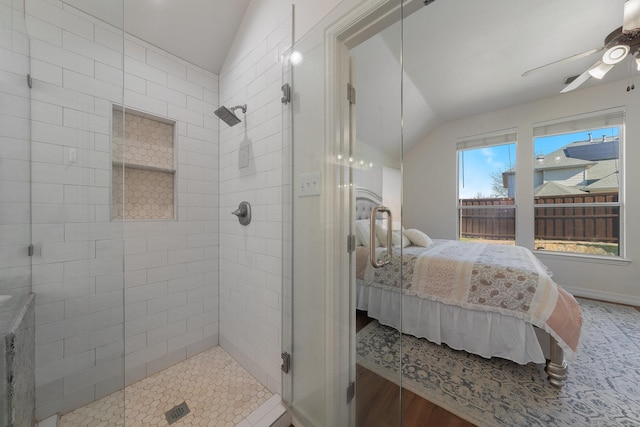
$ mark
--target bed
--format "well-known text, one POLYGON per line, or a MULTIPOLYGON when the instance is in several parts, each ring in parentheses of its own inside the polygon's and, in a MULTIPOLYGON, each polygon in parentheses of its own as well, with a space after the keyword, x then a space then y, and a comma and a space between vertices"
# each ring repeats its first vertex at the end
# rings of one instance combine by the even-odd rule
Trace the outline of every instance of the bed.
POLYGON ((356 194, 356 237, 359 244, 356 248, 356 308, 367 312, 368 316, 408 334, 487 358, 498 357, 511 360, 519 364, 543 363, 551 384, 556 387, 562 387, 567 375, 566 356, 571 358, 578 346, 582 321, 579 305, 573 297, 554 282, 545 266, 528 249, 513 246, 431 239, 417 230, 394 231, 392 256, 388 265, 375 267, 376 259, 387 256, 385 232, 378 223, 376 232, 364 235, 364 228, 369 226, 372 209, 381 204, 380 197, 365 189, 357 189, 356 194), (420 246, 416 246, 407 236, 413 237, 420 246), (374 263, 371 258, 373 244, 375 254, 374 263))

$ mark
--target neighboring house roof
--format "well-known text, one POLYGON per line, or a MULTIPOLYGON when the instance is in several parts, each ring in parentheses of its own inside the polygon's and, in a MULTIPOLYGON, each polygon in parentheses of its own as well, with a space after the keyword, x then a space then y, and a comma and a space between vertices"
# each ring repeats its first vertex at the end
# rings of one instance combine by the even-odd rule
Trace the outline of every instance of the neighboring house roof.
POLYGON ((563 185, 553 181, 548 181, 534 189, 534 196, 548 196, 563 195, 580 194, 584 194, 587 192, 576 188, 563 185))
POLYGON ((568 157, 566 155, 563 147, 544 156, 536 157, 535 170, 542 170, 570 168, 583 167, 588 168, 596 164, 598 162, 591 161, 568 157))
MULTIPOLYGON (((587 180, 584 186, 577 187, 571 187, 550 180, 534 189, 536 196, 571 194, 579 194, 587 192, 593 192, 616 191, 619 187, 618 173, 619 169, 619 137, 605 137, 598 141, 591 140, 573 142, 544 156, 538 156, 535 161, 535 171, 542 172, 549 170, 582 168, 586 170, 587 180)), ((508 175, 515 174, 515 167, 502 173, 503 187, 508 188, 508 175)))
POLYGON ((619 159, 619 138, 617 137, 609 138, 605 137, 601 140, 591 140, 574 142, 564 147, 563 149, 567 157, 595 161, 599 161, 615 159, 619 159))
POLYGON ((582 188, 586 191, 591 192, 597 192, 614 191, 618 190, 619 186, 619 177, 617 171, 607 176, 600 179, 582 188))
POLYGON ((619 162, 616 158, 615 160, 603 160, 599 161, 589 169, 587 176, 587 185, 594 183, 596 181, 603 179, 612 175, 615 174, 617 178, 617 173, 619 169, 619 162))

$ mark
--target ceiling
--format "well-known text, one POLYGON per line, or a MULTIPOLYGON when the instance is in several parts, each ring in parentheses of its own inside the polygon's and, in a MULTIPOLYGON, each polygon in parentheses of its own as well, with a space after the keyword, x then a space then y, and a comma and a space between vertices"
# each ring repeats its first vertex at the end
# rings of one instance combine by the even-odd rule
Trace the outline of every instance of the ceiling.
MULTIPOLYGON (((559 94, 567 77, 580 74, 600 59, 602 53, 576 60, 551 66, 523 78, 522 72, 582 52, 602 46, 605 36, 622 24, 624 0, 509 0, 467 0, 447 1, 439 0, 405 18, 403 31, 404 101, 403 129, 405 149, 414 145, 438 124, 559 94)), ((356 64, 366 64, 366 71, 355 74, 362 80, 357 82, 360 109, 358 113, 359 124, 367 117, 376 117, 375 126, 358 128, 358 138, 364 141, 376 141, 382 145, 393 141, 393 137, 380 138, 380 128, 398 129, 398 107, 389 96, 391 89, 380 86, 385 80, 397 90, 400 72, 389 72, 395 66, 399 70, 399 54, 400 26, 396 24, 352 50, 356 64), (375 45, 375 50, 366 46, 375 45)), ((591 79, 577 90, 600 83, 627 79, 636 72, 633 60, 629 58, 615 67, 602 81, 591 79)), ((399 143, 399 132, 395 131, 395 143, 399 143)))
MULTIPOLYGON (((440 123, 559 94, 567 77, 579 74, 599 59, 598 53, 582 59, 555 65, 523 78, 523 72, 547 63, 601 46, 606 35, 621 25, 624 0, 482 0, 439 0, 406 17, 402 31, 404 73, 400 73, 400 23, 393 25, 354 49, 353 54, 360 66, 358 123, 364 123, 364 118, 375 118, 375 124, 359 132, 359 137, 376 145, 399 141, 399 75, 404 77, 404 148, 412 147, 440 123)), ((83 10, 185 60, 218 74, 251 0, 64 0, 70 4, 83 10)), ((624 63, 616 67, 601 81, 605 82, 628 78, 633 68, 624 63)), ((601 83, 593 78, 582 87, 601 83)))
POLYGON ((249 0, 120 0, 65 0, 65 2, 76 7, 137 37, 168 52, 214 73, 219 74, 225 59, 249 4, 249 0))

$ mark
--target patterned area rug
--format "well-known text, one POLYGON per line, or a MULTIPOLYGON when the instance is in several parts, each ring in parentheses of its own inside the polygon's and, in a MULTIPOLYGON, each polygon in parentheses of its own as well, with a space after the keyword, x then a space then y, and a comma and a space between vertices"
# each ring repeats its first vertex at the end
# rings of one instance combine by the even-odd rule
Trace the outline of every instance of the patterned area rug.
MULTIPOLYGON (((627 307, 579 299, 584 319, 581 342, 575 360, 568 360, 569 370, 565 386, 559 390, 549 385, 543 365, 529 364, 524 366, 499 358, 487 359, 406 335, 402 338, 402 386, 432 402, 479 426, 640 426, 640 311, 627 307)), ((360 365, 398 384, 398 359, 400 347, 400 335, 396 330, 381 325, 374 321, 360 331, 357 340, 357 360, 360 365)))

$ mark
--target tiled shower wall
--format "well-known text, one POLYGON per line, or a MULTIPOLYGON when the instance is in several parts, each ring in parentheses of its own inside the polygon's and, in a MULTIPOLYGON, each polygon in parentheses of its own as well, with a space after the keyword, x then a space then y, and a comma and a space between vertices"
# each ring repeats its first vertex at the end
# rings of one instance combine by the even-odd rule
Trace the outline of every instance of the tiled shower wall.
POLYGON ((24 18, 24 9, 21 1, 0 0, 0 237, 0 287, 5 293, 22 294, 30 292, 30 259, 27 254, 27 246, 30 242, 30 187, 29 183, 30 173, 29 118, 30 114, 29 93, 26 76, 29 71, 29 45, 24 18))
POLYGON ((218 76, 170 55, 129 35, 122 36, 122 31, 55 0, 26 0, 27 24, 31 37, 32 73, 34 80, 32 94, 33 241, 42 248, 33 261, 33 287, 36 294, 36 418, 78 407, 218 343, 218 121, 213 114, 218 104, 218 76), (177 220, 111 221, 111 135, 112 105, 124 103, 127 107, 176 122, 176 188, 177 220))
POLYGON ((282 109, 280 88, 282 76, 281 56, 291 45, 291 11, 284 1, 252 1, 238 34, 244 34, 249 43, 244 43, 237 37, 220 76, 220 103, 228 107, 247 103, 246 118, 237 110, 243 121, 232 128, 221 122, 220 141, 220 344, 261 382, 274 392, 281 393, 280 354, 281 350, 282 214, 282 109), (253 218, 249 226, 242 226, 231 213, 243 199, 251 203, 253 218), (241 167, 240 157, 246 153, 249 157, 248 167, 241 167))

